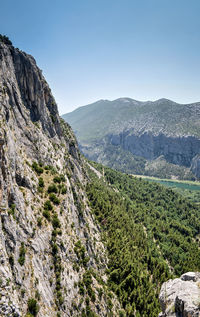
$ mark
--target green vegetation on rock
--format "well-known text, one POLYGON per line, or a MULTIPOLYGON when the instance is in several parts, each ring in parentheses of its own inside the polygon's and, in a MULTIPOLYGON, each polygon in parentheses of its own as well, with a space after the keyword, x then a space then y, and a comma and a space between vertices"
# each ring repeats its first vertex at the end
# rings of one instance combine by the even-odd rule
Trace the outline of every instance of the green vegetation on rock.
POLYGON ((33 298, 29 298, 28 301, 28 310, 32 317, 33 316, 37 316, 37 315, 39 311, 39 305, 37 304, 37 300, 33 298))
POLYGON ((1 42, 8 45, 12 45, 12 43, 8 37, 4 35, 1 35, 0 33, 0 42, 1 42))

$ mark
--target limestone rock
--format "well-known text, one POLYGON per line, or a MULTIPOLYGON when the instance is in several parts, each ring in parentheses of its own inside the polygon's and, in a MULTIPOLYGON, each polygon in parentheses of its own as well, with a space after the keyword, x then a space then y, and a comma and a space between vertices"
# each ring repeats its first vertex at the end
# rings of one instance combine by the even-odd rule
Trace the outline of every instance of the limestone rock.
POLYGON ((193 157, 191 164, 191 169, 195 175, 199 178, 200 178, 200 155, 197 154, 195 157, 193 157))
POLYGON ((171 317, 175 316, 184 317, 196 317, 200 316, 200 272, 189 272, 184 274, 179 278, 165 282, 162 286, 159 298, 162 310, 162 313, 159 314, 159 317, 171 317))
MULTIPOLYGON (((90 211, 84 189, 87 179, 87 175, 78 148, 76 140, 69 125, 64 122, 59 116, 56 103, 48 85, 33 57, 9 45, 0 42, 0 316, 25 316, 29 310, 28 303, 30 299, 36 299, 39 308, 38 317, 75 316, 78 312, 85 312, 87 292, 81 294, 78 285, 82 285, 83 277, 86 272, 94 272, 91 276, 91 286, 96 298, 95 304, 90 300, 90 309, 99 316, 108 316, 109 306, 105 297, 99 298, 97 290, 100 286, 98 280, 98 273, 105 277, 104 282, 106 286, 106 278, 107 258, 104 246, 101 241, 100 232, 90 211), (53 184, 57 186, 57 202, 49 205, 48 186, 53 184), (78 252, 81 247, 85 263, 81 262, 78 252), (59 180, 59 184, 54 180, 56 176, 59 180), (45 210, 45 202, 49 206, 45 210)), ((116 317, 120 305, 113 294, 113 312, 116 317)))

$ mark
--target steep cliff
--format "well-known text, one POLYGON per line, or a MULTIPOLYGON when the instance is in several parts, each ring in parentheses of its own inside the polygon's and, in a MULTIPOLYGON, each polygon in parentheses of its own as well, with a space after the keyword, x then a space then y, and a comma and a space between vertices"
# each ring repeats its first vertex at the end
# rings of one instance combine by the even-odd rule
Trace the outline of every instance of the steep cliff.
MULTIPOLYGON (((117 168, 126 172, 149 174, 149 164, 162 156, 166 162, 165 171, 166 176, 176 176, 180 178, 192 178, 192 172, 198 179, 200 176, 199 159, 200 149, 200 103, 182 105, 166 99, 161 99, 154 102, 141 102, 127 98, 121 98, 113 101, 103 100, 87 106, 79 108, 72 112, 63 116, 72 126, 77 136, 82 152, 90 158, 102 163, 109 165, 111 167, 115 164, 117 168), (122 167, 120 161, 124 159, 126 155, 126 161, 122 167), (108 151, 113 153, 111 158, 107 155, 108 151), (115 155, 120 150, 121 155, 115 155), (139 167, 137 162, 140 161, 139 167)), ((158 176, 158 168, 154 166, 153 176, 158 176)))
POLYGON ((69 126, 59 118, 56 104, 49 87, 36 63, 33 57, 15 48, 10 44, 0 43, 0 264, 0 316, 63 316, 96 316, 109 316, 111 309, 116 316, 119 305, 114 295, 110 298, 107 291, 105 270, 107 266, 107 258, 104 246, 101 242, 99 228, 90 212, 84 188, 87 180, 87 176, 77 147, 76 140, 69 126))

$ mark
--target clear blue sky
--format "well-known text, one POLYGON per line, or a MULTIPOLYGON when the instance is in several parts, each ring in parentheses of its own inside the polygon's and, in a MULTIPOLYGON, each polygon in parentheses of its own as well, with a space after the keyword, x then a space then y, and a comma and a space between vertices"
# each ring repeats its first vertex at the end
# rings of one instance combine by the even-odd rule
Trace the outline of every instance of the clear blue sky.
POLYGON ((93 102, 99 99, 115 99, 119 97, 129 97, 140 100, 154 100, 164 97, 183 103, 200 101, 200 0, 56 0, 6 0, 1 2, 0 34, 7 34, 15 46, 33 55, 50 85, 59 107, 61 114, 68 112, 79 106, 93 102))

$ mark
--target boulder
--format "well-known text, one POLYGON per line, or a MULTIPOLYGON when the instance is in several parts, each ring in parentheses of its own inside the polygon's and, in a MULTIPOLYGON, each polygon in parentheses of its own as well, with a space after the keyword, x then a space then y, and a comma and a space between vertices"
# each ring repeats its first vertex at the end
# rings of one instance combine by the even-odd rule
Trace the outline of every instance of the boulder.
POLYGON ((183 317, 196 317, 200 316, 200 272, 190 272, 183 274, 180 278, 172 279, 166 282, 162 285, 159 298, 161 306, 162 311, 159 315, 159 317, 170 317, 174 316, 183 317))

